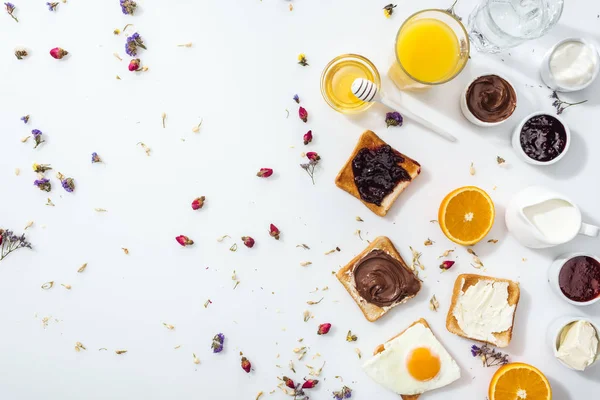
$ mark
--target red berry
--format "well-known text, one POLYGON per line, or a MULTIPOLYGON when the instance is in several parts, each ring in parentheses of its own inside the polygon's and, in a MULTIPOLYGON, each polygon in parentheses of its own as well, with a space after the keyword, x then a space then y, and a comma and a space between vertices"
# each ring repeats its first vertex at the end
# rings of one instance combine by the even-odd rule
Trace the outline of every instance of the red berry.
POLYGON ((271 236, 278 240, 280 239, 280 231, 275 225, 271 224, 270 225, 270 232, 269 230, 270 236, 271 236))
POLYGON ((249 360, 245 357, 242 357, 241 362, 241 366, 243 370, 247 373, 249 373, 251 369, 251 364, 249 360))
POLYGON ((266 178, 270 177, 273 173, 273 169, 269 168, 261 168, 257 174, 258 177, 266 178))
POLYGON ((240 239, 243 241, 244 245, 248 247, 248 248, 252 248, 254 246, 255 242, 255 241, 252 237, 246 236, 244 236, 240 239))
POLYGON ((319 335, 323 335, 327 334, 330 330, 332 325, 329 323, 325 323, 320 325, 319 325, 317 334, 319 335))

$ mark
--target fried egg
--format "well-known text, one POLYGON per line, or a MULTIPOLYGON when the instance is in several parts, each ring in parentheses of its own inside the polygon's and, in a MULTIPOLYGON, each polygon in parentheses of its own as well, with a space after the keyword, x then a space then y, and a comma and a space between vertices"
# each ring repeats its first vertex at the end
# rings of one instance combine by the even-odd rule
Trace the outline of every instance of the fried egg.
POLYGON ((409 328, 399 336, 384 344, 384 350, 365 363, 362 367, 369 377, 382 386, 398 394, 409 395, 419 394, 445 386, 460 378, 460 369, 455 361, 433 334, 431 330, 420 322, 409 328))

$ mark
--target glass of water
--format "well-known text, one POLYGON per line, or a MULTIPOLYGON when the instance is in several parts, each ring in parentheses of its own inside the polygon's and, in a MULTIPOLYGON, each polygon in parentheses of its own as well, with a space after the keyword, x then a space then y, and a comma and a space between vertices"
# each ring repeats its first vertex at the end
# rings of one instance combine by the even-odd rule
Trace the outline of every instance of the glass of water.
POLYGON ((482 0, 470 15, 468 27, 471 44, 479 51, 491 53, 496 53, 506 49, 514 47, 526 41, 541 37, 558 22, 563 10, 564 0, 482 0))

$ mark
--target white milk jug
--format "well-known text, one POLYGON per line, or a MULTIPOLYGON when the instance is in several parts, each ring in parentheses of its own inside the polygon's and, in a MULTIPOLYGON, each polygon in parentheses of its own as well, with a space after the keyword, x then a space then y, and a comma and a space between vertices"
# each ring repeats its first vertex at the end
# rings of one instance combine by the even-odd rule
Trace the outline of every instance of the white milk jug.
POLYGON ((582 217, 579 209, 569 198, 541 187, 533 186, 521 191, 514 195, 506 210, 505 221, 509 231, 522 245, 532 248, 547 248, 568 242, 579 234, 590 236, 598 236, 599 228, 582 222, 582 217))

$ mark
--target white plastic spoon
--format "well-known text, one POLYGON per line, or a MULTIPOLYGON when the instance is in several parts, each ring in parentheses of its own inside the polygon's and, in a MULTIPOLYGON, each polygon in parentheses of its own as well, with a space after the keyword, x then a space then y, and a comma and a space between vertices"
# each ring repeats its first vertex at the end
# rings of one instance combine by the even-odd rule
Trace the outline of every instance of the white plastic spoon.
POLYGON ((351 89, 353 94, 359 99, 366 102, 378 102, 390 108, 399 112, 404 116, 414 121, 431 130, 449 141, 454 142, 457 140, 454 136, 440 127, 406 109, 398 104, 392 102, 388 99, 383 97, 379 94, 377 86, 372 82, 366 79, 358 78, 354 80, 351 89))

